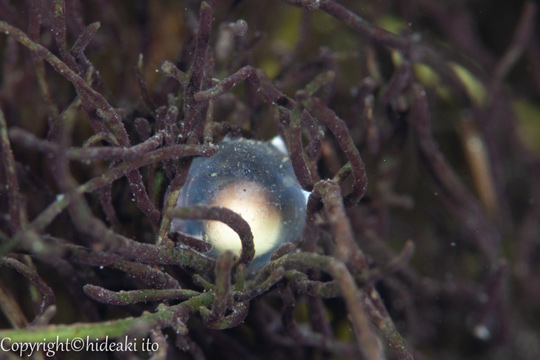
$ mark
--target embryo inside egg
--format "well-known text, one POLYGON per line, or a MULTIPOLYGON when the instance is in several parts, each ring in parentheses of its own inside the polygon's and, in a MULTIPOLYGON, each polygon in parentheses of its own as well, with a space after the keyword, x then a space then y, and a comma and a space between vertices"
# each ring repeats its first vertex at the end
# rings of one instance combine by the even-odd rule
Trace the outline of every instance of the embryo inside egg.
MULTIPOLYGON (((210 158, 197 158, 193 160, 186 182, 180 193, 178 206, 202 205, 222 206, 230 209, 240 215, 249 225, 254 236, 255 256, 250 269, 257 269, 270 260, 271 253, 285 243, 298 241, 302 233, 305 221, 306 200, 305 193, 297 181, 288 157, 268 142, 243 139, 234 140, 226 139, 220 144, 218 153, 210 158)), ((238 235, 226 225, 218 221, 199 221, 174 219, 171 231, 180 231, 199 238, 212 244, 213 248, 208 255, 215 257, 228 249, 239 256, 242 248, 238 235)))
MULTIPOLYGON (((210 205, 217 206, 222 206, 235 212, 241 216, 248 223, 253 234, 257 253, 265 253, 275 247, 279 240, 281 217, 279 209, 270 202, 270 195, 268 191, 254 182, 240 181, 230 184, 222 189, 217 195, 216 200, 210 205)), ((236 232, 226 225, 218 221, 208 221, 204 223, 205 240, 211 242, 214 247, 220 251, 230 250, 239 256, 242 248, 240 239, 236 232)))

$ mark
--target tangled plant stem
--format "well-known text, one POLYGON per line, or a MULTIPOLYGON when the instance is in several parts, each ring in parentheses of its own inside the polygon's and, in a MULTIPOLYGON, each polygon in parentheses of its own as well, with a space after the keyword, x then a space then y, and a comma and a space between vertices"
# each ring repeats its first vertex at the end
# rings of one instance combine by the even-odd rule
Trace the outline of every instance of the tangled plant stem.
MULTIPOLYGON (((405 7, 419 9, 420 16, 374 3, 325 0, 287 0, 266 12, 242 10, 247 20, 239 19, 237 2, 188 2, 169 14, 152 1, 121 17, 116 3, 100 0, 100 22, 86 22, 92 6, 80 1, 53 0, 51 10, 40 0, 11 5, 0 0, 0 31, 7 35, 0 43, 3 62, 0 93, 0 306, 13 328, 0 330, 0 338, 10 337, 13 342, 65 340, 81 335, 96 338, 149 335, 161 348, 152 357, 161 360, 185 350, 195 358, 226 356, 234 358, 276 358, 280 357, 423 358, 417 349, 458 358, 500 358, 525 353, 517 341, 504 342, 505 337, 538 335, 538 324, 523 325, 523 313, 535 313, 539 299, 537 253, 540 176, 537 154, 522 141, 514 105, 530 95, 507 89, 520 75, 516 65, 526 61, 531 81, 518 89, 540 89, 540 49, 534 33, 539 7, 531 1, 523 4, 511 39, 499 59, 492 55, 472 28, 474 10, 464 3, 451 6, 429 0, 410 0, 405 7), (296 176, 304 189, 311 191, 302 242, 283 245, 254 277, 245 272, 255 255, 252 232, 245 220, 229 209, 199 206, 174 208, 194 156, 212 156, 224 135, 270 139, 277 132, 284 139, 296 176), (239 260, 227 251, 214 261, 201 254, 211 249, 199 239, 169 234, 172 217, 220 221, 234 229, 243 243, 239 260), (440 49, 411 31, 388 31, 373 24, 392 20, 398 25, 421 24, 433 16, 432 34, 449 34, 442 42, 466 52, 470 60, 440 49), (485 152, 470 162, 472 170, 465 171, 458 156, 472 157, 470 146, 462 150, 446 147, 447 137, 467 137, 454 128, 453 117, 466 117, 485 152), (270 22, 267 39, 256 29, 278 14, 287 29, 290 5, 300 9, 297 43, 276 39, 276 22, 270 22), (166 40, 157 38, 156 11, 161 25, 181 23, 181 53, 163 55, 166 40), (76 299, 64 313, 80 313, 70 325, 55 324, 64 292, 76 299), (92 62, 103 66, 98 54, 122 63, 116 84, 92 62), (133 13, 142 38, 140 46, 130 44, 133 13), (489 184, 489 196, 477 195, 468 183, 489 184), (504 289, 516 278, 515 294, 528 294, 515 301, 504 289), (145 68, 162 63, 158 81, 145 68), (483 341, 473 356, 465 344, 483 341), (16 42, 30 51, 30 61, 26 61, 16 42), (516 240, 517 251, 510 251, 506 239, 516 240), (26 22, 22 14, 29 14, 28 32, 20 30, 26 22), (516 180, 515 172, 528 174, 527 180, 516 180), (76 90, 66 91, 62 78, 76 90), (355 340, 343 334, 354 329, 355 340), (12 273, 25 279, 16 284, 12 273), (52 39, 42 35, 50 27, 52 39)), ((534 356, 540 356, 540 344, 532 345, 534 356)))

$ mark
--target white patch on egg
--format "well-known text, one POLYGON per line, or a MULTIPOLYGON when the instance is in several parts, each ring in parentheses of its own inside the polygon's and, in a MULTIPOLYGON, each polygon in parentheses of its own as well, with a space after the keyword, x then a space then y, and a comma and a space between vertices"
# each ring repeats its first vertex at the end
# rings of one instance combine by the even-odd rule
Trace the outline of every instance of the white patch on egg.
MULTIPOLYGON (((278 209, 269 202, 269 195, 267 190, 254 182, 248 181, 242 181, 231 183, 219 192, 212 206, 221 206, 230 209, 242 217, 249 225, 253 235, 255 250, 257 255, 266 253, 274 248, 279 241, 281 225, 281 217, 278 209)), ((206 238, 205 240, 211 243, 217 250, 222 251, 229 250, 238 255, 240 255, 242 247, 239 235, 228 226, 221 222, 217 221, 206 221, 204 226, 206 238)))

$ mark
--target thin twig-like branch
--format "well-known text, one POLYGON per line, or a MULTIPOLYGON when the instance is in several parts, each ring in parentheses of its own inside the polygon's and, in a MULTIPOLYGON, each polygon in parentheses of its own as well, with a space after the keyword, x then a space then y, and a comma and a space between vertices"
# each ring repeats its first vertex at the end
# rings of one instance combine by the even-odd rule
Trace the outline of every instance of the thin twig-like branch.
MULTIPOLYGON (((94 106, 103 119, 109 124, 119 143, 123 146, 129 146, 130 142, 120 116, 116 110, 111 106, 103 96, 94 90, 79 76, 63 62, 42 46, 33 42, 20 30, 10 25, 3 21, 0 21, 0 30, 12 37, 30 50, 36 55, 47 61, 57 72, 63 76, 74 85, 83 102, 88 102, 94 106)), ((128 179, 136 201, 138 206, 154 223, 158 223, 160 215, 156 208, 150 201, 146 192, 140 173, 136 170, 127 174, 128 179)))
POLYGON ((177 329, 183 328, 185 333, 185 323, 190 316, 197 311, 202 306, 209 306, 213 301, 213 295, 210 291, 193 297, 175 306, 159 306, 157 312, 151 313, 145 312, 139 317, 130 317, 118 320, 90 323, 77 323, 69 325, 52 325, 32 328, 32 329, 0 330, 0 337, 5 338, 9 337, 11 342, 44 342, 59 341, 64 342, 73 338, 73 334, 84 334, 92 339, 101 339, 119 337, 129 333, 135 336, 140 335, 145 335, 150 329, 175 325, 177 329))
POLYGON ((334 135, 346 157, 351 165, 352 174, 354 178, 353 191, 348 197, 348 202, 355 204, 363 197, 366 191, 368 182, 365 165, 357 148, 352 139, 344 121, 337 116, 333 111, 328 108, 322 99, 315 97, 305 97, 300 91, 297 96, 312 115, 322 121, 330 130, 334 135))
POLYGON ((39 275, 34 267, 29 266, 13 258, 5 257, 0 258, 0 266, 6 266, 15 270, 29 280, 41 293, 43 297, 40 306, 36 319, 34 321, 38 320, 42 316, 46 315, 50 319, 54 314, 56 309, 55 302, 55 297, 53 291, 39 275), (54 308, 52 314, 45 312, 50 308, 54 308))
MULTIPOLYGON (((177 145, 152 151, 139 158, 126 162, 108 171, 100 177, 91 179, 77 188, 77 192, 81 194, 94 191, 124 176, 131 171, 150 164, 175 157, 204 156, 208 156, 212 155, 217 151, 217 147, 212 145, 177 145)), ((57 196, 56 201, 51 204, 30 223, 28 230, 41 231, 47 226, 67 207, 71 200, 71 194, 62 194, 57 196)))
MULTIPOLYGON (((54 103, 50 88, 45 77, 45 68, 43 59, 32 53, 37 80, 44 99, 48 106, 49 123, 58 116, 59 111, 57 105, 54 103)), ((30 15, 30 19, 28 27, 28 36, 32 41, 36 42, 40 39, 41 22, 42 0, 34 0, 31 2, 30 15)))
POLYGON ((167 358, 167 351, 169 346, 167 342, 167 339, 163 333, 161 329, 156 328, 151 331, 151 337, 153 342, 158 344, 159 346, 158 350, 153 352, 152 356, 151 356, 150 360, 166 360, 167 358))
POLYGON ((168 212, 168 215, 172 217, 179 217, 184 219, 199 220, 215 220, 223 222, 237 233, 242 243, 242 250, 240 256, 239 263, 248 265, 253 259, 255 254, 255 250, 253 240, 253 235, 248 223, 239 215, 229 209, 222 207, 194 206, 188 207, 176 207, 168 212))
POLYGON ((2 280, 0 282, 0 308, 10 324, 14 328, 23 328, 27 326, 28 322, 21 307, 15 296, 7 291, 7 287, 2 280))
POLYGON ((18 180, 15 166, 15 162, 9 140, 6 120, 3 112, 0 108, 0 121, 1 163, 5 170, 6 178, 6 189, 8 194, 9 204, 10 227, 13 234, 17 233, 24 221, 25 217, 23 212, 23 208, 21 205, 18 180))
MULTIPOLYGON (((71 160, 76 160, 84 162, 88 161, 109 160, 121 160, 128 161, 147 153, 161 145, 163 137, 163 133, 158 133, 140 144, 128 148, 116 147, 103 147, 71 148, 67 149, 66 154, 67 158, 71 160)), ((58 152, 59 148, 57 144, 36 137, 28 131, 18 128, 10 128, 9 135, 12 140, 29 148, 34 149, 47 154, 54 154, 58 152)))
POLYGON ((74 58, 80 62, 81 62, 85 59, 84 52, 86 48, 92 40, 94 36, 100 28, 100 22, 95 22, 90 24, 89 24, 79 36, 72 47, 70 51, 74 58))
POLYGON ((495 262, 498 245, 499 237, 495 230, 489 225, 484 211, 478 202, 463 183, 440 151, 431 133, 431 123, 425 91, 420 85, 414 85, 415 103, 413 109, 413 127, 418 137, 420 152, 436 185, 440 190, 440 196, 445 200, 445 204, 467 229, 470 237, 487 257, 490 262, 495 262))
POLYGON ((518 26, 515 32, 510 45, 503 56, 497 64, 494 73, 494 83, 499 84, 504 78, 526 49, 533 36, 534 28, 537 21, 538 8, 538 4, 531 1, 526 1, 523 6, 523 11, 521 17, 518 22, 518 26))
POLYGON ((382 350, 379 345, 376 335, 372 331, 365 309, 361 300, 360 293, 351 275, 343 263, 333 263, 329 269, 340 286, 344 298, 347 306, 356 335, 359 341, 359 348, 362 354, 368 359, 383 359, 384 357, 382 350))
POLYGON ((139 90, 141 94, 143 100, 150 110, 155 110, 156 106, 149 93, 146 81, 145 77, 144 79, 143 60, 144 58, 142 53, 141 53, 138 60, 136 69, 136 73, 139 90))
POLYGON ((333 229, 333 233, 336 245, 335 257, 340 260, 349 265, 356 271, 362 271, 367 269, 367 262, 364 255, 355 241, 351 226, 346 215, 341 195, 341 191, 338 185, 331 181, 322 181, 316 184, 316 189, 321 195, 327 217, 333 229))
POLYGON ((77 65, 73 56, 67 49, 66 38, 67 31, 66 26, 66 7, 65 0, 55 0, 53 7, 54 7, 53 14, 53 27, 52 32, 59 50, 60 55, 63 61, 73 70, 77 69, 77 65))
POLYGON ((194 94, 194 98, 198 101, 209 100, 225 93, 237 85, 248 79, 252 81, 256 81, 257 77, 257 70, 253 67, 248 65, 240 69, 234 74, 222 80, 215 86, 209 89, 194 94))
POLYGON ((216 321, 224 316, 229 301, 231 284, 231 271, 233 266, 234 256, 230 251, 226 251, 220 255, 216 262, 215 271, 215 299, 213 305, 211 314, 204 319, 208 322, 216 321))
POLYGON ((204 103, 197 102, 194 95, 201 90, 205 72, 207 51, 212 22, 212 10, 208 2, 202 1, 199 16, 199 26, 194 57, 189 80, 186 86, 184 96, 184 112, 185 114, 183 134, 184 140, 191 136, 198 140, 202 140, 202 134, 204 126, 204 110, 206 107, 204 103))
POLYGON ((105 289, 101 287, 88 284, 90 285, 85 285, 83 289, 86 295, 87 295, 94 300, 102 303, 111 305, 124 306, 142 302, 173 300, 184 300, 201 294, 196 291, 185 289, 165 289, 155 290, 157 289, 124 291, 116 292, 105 289))
POLYGON ((245 292, 240 292, 234 295, 234 298, 238 301, 245 301, 250 300, 257 297, 266 292, 273 286, 279 282, 284 276, 285 272, 282 267, 279 267, 274 271, 263 281, 259 284, 245 292))
POLYGON ((302 109, 298 104, 293 110, 291 114, 289 142, 289 150, 291 162, 297 178, 302 187, 307 190, 311 190, 313 186, 313 182, 311 174, 304 158, 301 131, 301 119, 302 109))
POLYGON ((166 61, 162 64, 161 69, 164 74, 177 80, 180 84, 185 85, 188 83, 189 79, 188 75, 181 71, 172 63, 168 61, 166 61))

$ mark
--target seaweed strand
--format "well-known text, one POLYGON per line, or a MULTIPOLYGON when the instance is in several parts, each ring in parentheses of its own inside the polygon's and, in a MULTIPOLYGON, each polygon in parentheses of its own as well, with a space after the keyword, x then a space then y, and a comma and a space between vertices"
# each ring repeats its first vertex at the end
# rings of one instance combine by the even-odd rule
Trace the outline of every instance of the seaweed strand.
POLYGON ((176 207, 168 212, 168 216, 194 220, 215 220, 223 222, 237 233, 242 243, 242 250, 240 256, 239 263, 247 265, 253 260, 255 253, 255 249, 253 241, 253 235, 248 223, 239 215, 229 209, 222 207, 194 206, 188 207, 176 207))
MULTIPOLYGON (((0 21, 0 30, 12 37, 30 50, 34 54, 46 60, 59 74, 63 76, 74 85, 81 98, 82 101, 87 101, 96 107, 99 114, 110 126, 121 146, 129 146, 130 142, 120 116, 117 112, 107 101, 102 95, 95 91, 79 76, 63 62, 42 46, 32 41, 20 30, 10 25, 3 21, 0 21)), ((157 224, 160 217, 160 213, 150 201, 142 181, 142 177, 138 171, 134 171, 127 174, 128 179, 136 201, 138 206, 153 222, 157 224)))
POLYGON ((8 130, 6 121, 2 109, 0 109, 0 125, 1 161, 5 170, 6 182, 6 189, 8 194, 9 208, 10 226, 12 234, 17 233, 24 224, 26 217, 24 213, 24 209, 21 203, 18 180, 15 166, 15 162, 8 136, 8 130))

